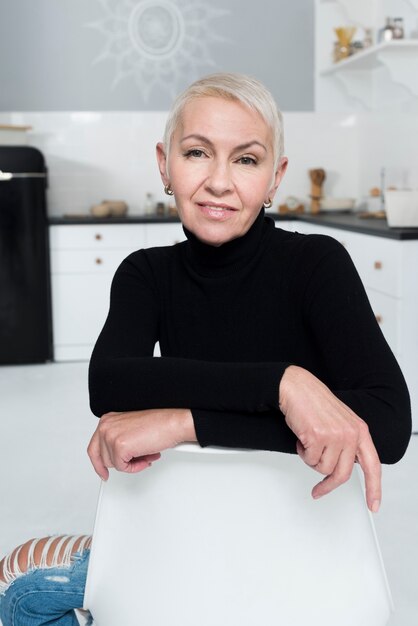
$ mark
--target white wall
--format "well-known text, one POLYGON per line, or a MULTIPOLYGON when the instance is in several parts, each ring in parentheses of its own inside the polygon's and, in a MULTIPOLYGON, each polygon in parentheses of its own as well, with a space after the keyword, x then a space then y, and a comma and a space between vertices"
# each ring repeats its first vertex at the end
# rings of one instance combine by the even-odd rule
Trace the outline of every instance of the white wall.
POLYGON ((411 113, 398 114, 380 113, 376 112, 362 115, 360 118, 358 138, 359 174, 359 186, 361 193, 365 193, 379 178, 380 168, 384 167, 386 171, 385 177, 386 187, 392 186, 418 188, 418 115, 411 113))

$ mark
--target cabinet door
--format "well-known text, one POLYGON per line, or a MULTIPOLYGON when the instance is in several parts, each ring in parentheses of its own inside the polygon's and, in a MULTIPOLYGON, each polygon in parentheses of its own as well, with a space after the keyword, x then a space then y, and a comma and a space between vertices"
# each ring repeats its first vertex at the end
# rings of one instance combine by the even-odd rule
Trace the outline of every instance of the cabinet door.
POLYGON ((389 345, 396 356, 399 357, 399 331, 398 327, 400 318, 400 300, 372 289, 368 289, 367 294, 374 313, 381 329, 389 345))
POLYGON ((126 250, 118 250, 104 250, 97 252, 93 250, 53 250, 51 256, 51 270, 52 274, 99 274, 114 274, 120 264, 130 251, 126 250))
POLYGON ((89 358, 93 347, 104 323, 109 307, 110 286, 113 274, 87 274, 56 274, 52 275, 54 352, 55 360, 81 360, 89 358))
POLYGON ((145 225, 145 233, 146 247, 169 246, 184 240, 186 238, 183 231, 182 225, 179 223, 171 223, 169 224, 149 224, 145 225))
POLYGON ((71 250, 88 249, 93 250, 97 253, 104 249, 110 249, 114 248, 125 249, 129 252, 141 248, 145 246, 145 227, 141 224, 99 224, 95 225, 88 224, 84 225, 54 225, 50 227, 50 246, 52 250, 60 250, 67 249, 71 250))
POLYGON ((352 252, 352 256, 363 282, 367 289, 373 289, 394 297, 401 297, 401 242, 374 236, 357 233, 351 237, 355 242, 352 252))

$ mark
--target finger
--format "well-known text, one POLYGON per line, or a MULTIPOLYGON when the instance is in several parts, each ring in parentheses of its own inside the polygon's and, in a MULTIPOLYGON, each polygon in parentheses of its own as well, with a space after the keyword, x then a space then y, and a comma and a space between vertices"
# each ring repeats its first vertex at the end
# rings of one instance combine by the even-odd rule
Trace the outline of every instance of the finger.
POLYGON ((320 473, 326 476, 330 475, 334 472, 341 457, 342 449, 340 443, 332 446, 326 446, 324 449, 321 457, 317 464, 312 466, 311 467, 320 473))
POLYGON ((297 452, 300 457, 305 463, 311 467, 315 467, 319 462, 324 450, 324 446, 321 444, 315 444, 305 447, 299 439, 297 442, 297 452))
POLYGON ((143 458, 133 458, 126 466, 126 467, 123 471, 130 473, 137 473, 144 470, 148 468, 152 465, 152 462, 148 461, 143 458))
POLYGON ((375 447, 369 434, 360 443, 357 455, 357 459, 363 471, 365 480, 366 501, 370 512, 377 513, 380 507, 382 496, 381 473, 381 464, 375 447))
POLYGON ((351 476, 355 460, 355 451, 351 448, 346 448, 341 453, 332 473, 328 475, 312 489, 312 498, 317 499, 326 495, 349 480, 351 476))
POLYGON ((125 465, 124 469, 119 470, 133 474, 137 472, 141 472, 142 470, 146 469, 152 465, 154 461, 158 461, 161 456, 159 452, 155 454, 146 454, 143 456, 138 457, 134 457, 128 461, 125 465))
POLYGON ((101 432, 99 432, 99 444, 101 461, 106 468, 110 468, 117 467, 114 460, 114 456, 112 452, 112 448, 107 441, 101 432))
POLYGON ((91 439, 87 449, 88 455, 95 470, 102 480, 106 481, 109 477, 109 473, 107 468, 104 464, 101 457, 100 450, 99 436, 96 430, 91 439))
POLYGON ((119 472, 128 472, 130 473, 139 472, 148 467, 155 461, 158 461, 161 455, 159 452, 151 454, 145 454, 137 456, 133 456, 129 455, 125 457, 119 456, 114 455, 114 465, 115 469, 119 472))

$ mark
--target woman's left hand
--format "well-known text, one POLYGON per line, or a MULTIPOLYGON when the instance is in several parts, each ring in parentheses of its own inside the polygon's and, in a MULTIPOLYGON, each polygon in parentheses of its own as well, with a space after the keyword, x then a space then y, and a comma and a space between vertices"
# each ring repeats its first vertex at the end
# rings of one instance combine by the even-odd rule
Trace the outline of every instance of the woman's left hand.
POLYGON ((147 410, 124 412, 111 412, 102 416, 88 446, 88 454, 96 472, 103 480, 107 480, 109 473, 108 468, 114 468, 120 471, 132 473, 138 472, 150 466, 152 462, 159 459, 161 451, 175 446, 185 441, 197 441, 191 411, 187 409, 152 409, 147 410))
POLYGON ((341 401, 317 378, 304 368, 292 365, 287 368, 281 380, 279 391, 279 404, 287 424, 297 437, 297 452, 304 462, 326 477, 312 489, 314 499, 326 495, 349 479, 355 462, 358 462, 364 474, 367 504, 371 511, 377 512, 381 501, 381 464, 366 423, 345 404, 341 401))

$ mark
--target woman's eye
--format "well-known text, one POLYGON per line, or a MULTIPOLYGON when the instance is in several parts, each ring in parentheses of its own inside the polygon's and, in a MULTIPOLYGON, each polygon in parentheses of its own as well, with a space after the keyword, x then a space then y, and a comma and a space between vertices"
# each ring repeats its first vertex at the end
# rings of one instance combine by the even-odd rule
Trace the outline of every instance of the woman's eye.
POLYGON ((203 156, 204 156, 204 152, 202 150, 198 149, 193 149, 188 151, 187 151, 185 155, 187 157, 192 157, 199 158, 203 156))
POLYGON ((256 165, 257 163, 256 159, 252 157, 248 156, 242 156, 244 157, 240 157, 238 160, 239 163, 245 165, 256 165))

